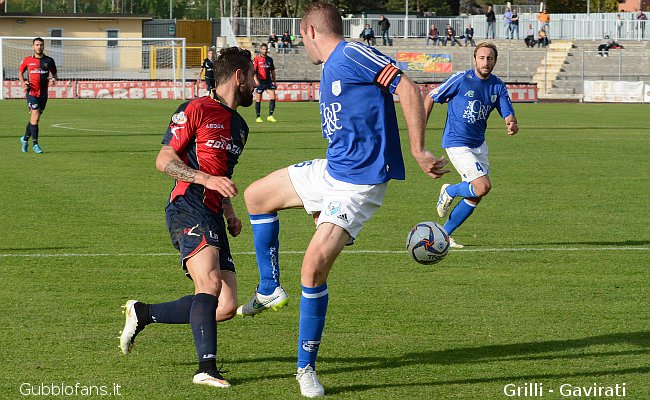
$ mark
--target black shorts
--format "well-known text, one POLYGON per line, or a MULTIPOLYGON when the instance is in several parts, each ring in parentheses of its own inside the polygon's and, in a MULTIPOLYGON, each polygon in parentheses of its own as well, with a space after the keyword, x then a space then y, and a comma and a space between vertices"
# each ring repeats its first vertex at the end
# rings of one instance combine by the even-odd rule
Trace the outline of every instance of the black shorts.
POLYGON ((180 252, 180 263, 187 275, 186 261, 206 246, 213 246, 219 248, 220 269, 235 273, 235 266, 230 251, 224 219, 222 213, 216 213, 204 207, 196 207, 189 203, 185 197, 181 195, 166 207, 166 219, 168 228, 173 246, 180 252))
POLYGON ((27 95, 26 98, 28 107, 30 111, 33 110, 38 110, 42 112, 44 111, 47 103, 48 98, 47 96, 41 97, 37 97, 29 95, 27 95))
POLYGON ((256 93, 260 94, 264 92, 266 90, 275 90, 276 88, 272 81, 260 81, 259 85, 255 88, 256 93))

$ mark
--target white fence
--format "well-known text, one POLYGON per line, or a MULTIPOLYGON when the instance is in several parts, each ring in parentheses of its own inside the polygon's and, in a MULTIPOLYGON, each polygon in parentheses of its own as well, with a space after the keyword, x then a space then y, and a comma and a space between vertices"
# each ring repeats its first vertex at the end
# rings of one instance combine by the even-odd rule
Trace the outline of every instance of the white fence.
MULTIPOLYGON (((646 21, 637 21, 635 13, 621 13, 621 23, 619 29, 616 19, 616 13, 593 13, 589 14, 551 14, 549 37, 553 39, 586 40, 595 40, 600 39, 606 34, 618 40, 648 40, 650 32, 646 32, 646 21)), ((486 38, 487 26, 484 14, 464 17, 425 18, 391 18, 389 33, 392 37, 423 38, 427 35, 430 25, 436 25, 442 33, 447 24, 451 24, 459 35, 463 34, 467 25, 472 25, 475 31, 475 38, 486 38)), ((286 31, 293 35, 299 36, 300 18, 232 18, 232 26, 236 36, 268 36, 273 33, 280 35, 286 31)), ((354 38, 358 37, 366 23, 370 23, 375 31, 375 35, 379 37, 378 20, 362 18, 343 18, 344 36, 354 38)), ((537 13, 519 14, 519 36, 522 40, 528 27, 531 24, 536 34, 541 25, 537 19, 537 13)), ((501 16, 497 15, 496 30, 496 38, 506 38, 506 32, 507 28, 503 22, 501 16)))

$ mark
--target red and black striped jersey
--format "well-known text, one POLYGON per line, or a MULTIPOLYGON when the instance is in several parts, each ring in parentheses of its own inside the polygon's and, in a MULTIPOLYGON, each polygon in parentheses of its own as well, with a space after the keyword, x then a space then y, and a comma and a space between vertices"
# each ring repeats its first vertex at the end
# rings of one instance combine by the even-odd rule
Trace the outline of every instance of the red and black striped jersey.
POLYGON ((275 70, 273 60, 270 56, 266 56, 258 55, 253 60, 255 74, 260 81, 268 81, 272 80, 272 76, 271 72, 275 70))
POLYGON ((29 84, 28 95, 36 97, 46 97, 47 95, 48 81, 50 73, 54 76, 57 74, 57 70, 54 60, 48 56, 44 55, 40 58, 29 56, 24 58, 19 68, 19 73, 22 75, 27 69, 28 73, 28 79, 29 84))
MULTIPOLYGON (((173 115, 163 140, 162 144, 171 146, 188 166, 214 176, 224 176, 231 178, 235 166, 247 140, 249 129, 242 117, 234 110, 226 106, 209 96, 205 96, 182 104, 173 115)), ((198 204, 203 203, 208 208, 215 212, 219 212, 222 207, 222 197, 217 191, 206 189, 203 185, 181 181, 176 181, 169 200, 171 203, 179 196, 185 196, 190 203, 198 204)))

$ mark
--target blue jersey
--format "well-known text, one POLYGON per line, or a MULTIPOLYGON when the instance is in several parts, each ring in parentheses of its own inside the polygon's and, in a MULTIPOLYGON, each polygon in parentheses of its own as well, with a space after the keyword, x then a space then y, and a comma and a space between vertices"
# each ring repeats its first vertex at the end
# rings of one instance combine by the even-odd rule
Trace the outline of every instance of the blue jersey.
POLYGON ((435 102, 442 103, 449 101, 448 105, 447 118, 442 139, 442 148, 457 147, 466 147, 475 148, 480 146, 485 140, 485 134, 487 126, 487 121, 491 112, 496 108, 503 119, 515 113, 505 85, 498 77, 491 75, 488 79, 484 80, 476 76, 474 68, 466 71, 453 74, 444 82, 429 93, 435 102))
POLYGON ((380 184, 392 179, 405 179, 405 174, 394 102, 392 95, 396 89, 401 77, 401 71, 396 67, 393 60, 374 49, 359 43, 341 41, 324 64, 320 88, 320 109, 323 136, 328 139, 329 145, 327 151, 328 173, 337 180, 355 184, 380 184))

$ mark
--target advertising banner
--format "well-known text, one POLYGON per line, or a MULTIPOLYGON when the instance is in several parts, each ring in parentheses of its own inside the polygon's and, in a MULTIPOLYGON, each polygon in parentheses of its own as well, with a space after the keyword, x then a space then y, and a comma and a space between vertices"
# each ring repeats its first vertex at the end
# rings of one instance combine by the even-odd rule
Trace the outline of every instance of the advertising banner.
POLYGON ((404 71, 417 71, 435 73, 452 73, 452 54, 431 54, 411 52, 401 52, 397 51, 397 66, 404 71))

